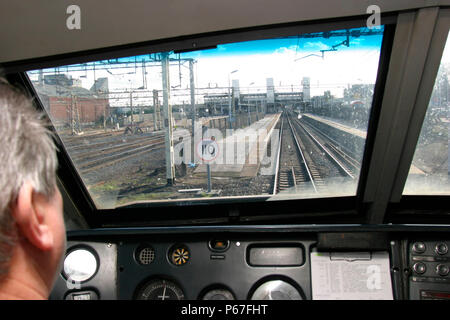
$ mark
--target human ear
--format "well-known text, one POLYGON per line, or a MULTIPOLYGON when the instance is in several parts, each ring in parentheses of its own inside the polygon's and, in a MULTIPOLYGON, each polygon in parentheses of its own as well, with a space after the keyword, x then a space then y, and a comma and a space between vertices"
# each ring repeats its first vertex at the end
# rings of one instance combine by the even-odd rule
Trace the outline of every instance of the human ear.
POLYGON ((19 191, 16 202, 12 209, 13 217, 18 228, 19 233, 31 243, 35 247, 43 251, 50 250, 53 246, 53 235, 49 227, 46 222, 45 215, 48 204, 48 199, 35 191, 31 183, 27 182, 22 185, 19 191))

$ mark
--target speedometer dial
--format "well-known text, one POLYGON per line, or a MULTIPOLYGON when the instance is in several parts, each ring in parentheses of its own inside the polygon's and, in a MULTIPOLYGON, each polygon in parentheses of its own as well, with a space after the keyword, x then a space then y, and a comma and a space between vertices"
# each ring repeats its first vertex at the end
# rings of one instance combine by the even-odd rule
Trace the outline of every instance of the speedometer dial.
POLYGON ((135 299, 142 300, 184 300, 184 294, 180 287, 175 283, 171 281, 162 279, 155 279, 146 283, 138 292, 135 299))
POLYGON ((288 283, 284 281, 280 280, 273 280, 264 283, 258 287, 252 295, 251 300, 302 300, 302 297, 299 292, 295 287, 288 283))

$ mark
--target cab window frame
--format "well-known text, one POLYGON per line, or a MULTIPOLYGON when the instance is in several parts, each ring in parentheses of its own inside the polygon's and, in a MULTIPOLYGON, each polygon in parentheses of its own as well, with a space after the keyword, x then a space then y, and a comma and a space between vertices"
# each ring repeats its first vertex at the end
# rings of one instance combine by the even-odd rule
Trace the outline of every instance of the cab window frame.
MULTIPOLYGON (((301 199, 263 202, 247 202, 242 199, 230 199, 223 203, 190 205, 185 201, 180 204, 173 204, 157 206, 146 206, 109 209, 97 209, 56 133, 54 137, 60 150, 58 157, 60 164, 58 175, 70 199, 77 199, 75 205, 90 227, 190 224, 267 223, 328 223, 367 223, 367 205, 364 201, 365 188, 371 183, 368 175, 381 105, 384 94, 384 86, 388 71, 397 19, 397 13, 382 15, 381 24, 385 26, 370 117, 359 182, 355 196, 311 199, 301 199), (171 217, 167 219, 167 208, 171 208, 171 217), (279 214, 281 208, 284 214, 279 214)), ((3 66, 11 79, 23 87, 33 98, 38 96, 25 72, 30 70, 91 61, 117 58, 146 53, 180 50, 190 50, 194 44, 197 49, 207 48, 218 44, 261 39, 315 32, 321 32, 366 26, 366 16, 276 25, 218 32, 207 34, 176 38, 70 54, 9 63, 3 66)), ((35 99, 36 107, 45 111, 39 99, 35 99)), ((50 128, 55 133, 55 127, 50 128)))

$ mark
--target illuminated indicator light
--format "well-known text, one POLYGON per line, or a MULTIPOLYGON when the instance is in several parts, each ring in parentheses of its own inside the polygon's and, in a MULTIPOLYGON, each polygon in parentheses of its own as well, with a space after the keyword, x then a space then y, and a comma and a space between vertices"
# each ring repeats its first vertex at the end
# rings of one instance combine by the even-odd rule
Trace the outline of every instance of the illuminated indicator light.
POLYGON ((228 248, 229 244, 229 241, 219 240, 212 240, 209 245, 211 250, 224 251, 228 248))
POLYGON ((216 249, 222 249, 226 248, 226 243, 222 241, 218 241, 214 243, 213 248, 216 249))

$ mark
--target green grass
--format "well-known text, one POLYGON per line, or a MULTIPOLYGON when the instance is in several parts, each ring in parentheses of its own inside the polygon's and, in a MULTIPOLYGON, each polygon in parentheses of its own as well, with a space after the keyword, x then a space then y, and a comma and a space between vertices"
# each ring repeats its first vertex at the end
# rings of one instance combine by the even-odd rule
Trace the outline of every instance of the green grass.
POLYGON ((108 181, 110 182, 106 182, 88 187, 88 190, 93 193, 105 192, 109 192, 121 190, 120 189, 121 182, 115 181, 108 181))

